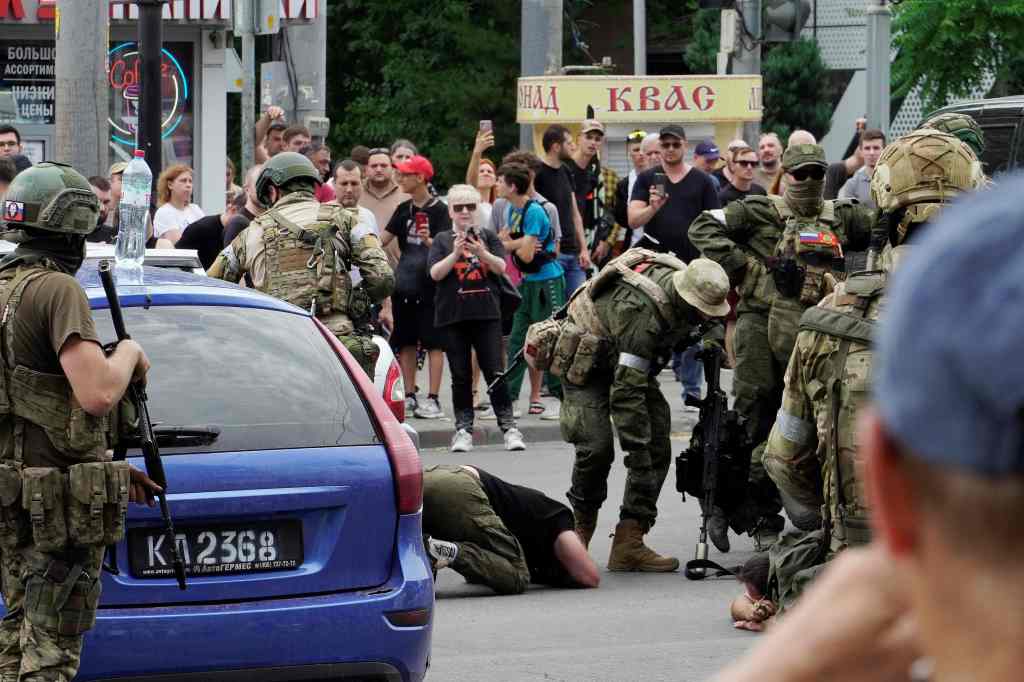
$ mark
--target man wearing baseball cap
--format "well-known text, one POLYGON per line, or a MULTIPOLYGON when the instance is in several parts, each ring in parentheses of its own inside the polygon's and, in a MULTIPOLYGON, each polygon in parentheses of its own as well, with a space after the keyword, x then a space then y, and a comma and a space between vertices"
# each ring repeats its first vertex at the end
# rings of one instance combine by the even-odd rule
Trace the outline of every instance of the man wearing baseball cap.
POLYGON ((694 149, 693 166, 710 176, 715 186, 716 192, 720 191, 721 187, 720 181, 714 174, 715 166, 720 158, 720 152, 718 147, 711 141, 706 140, 699 143, 694 149))
POLYGON ((435 174, 431 162, 423 155, 415 155, 405 161, 395 164, 398 186, 411 197, 398 205, 386 227, 382 239, 384 248, 397 239, 401 256, 396 268, 396 282, 390 305, 386 304, 381 313, 381 321, 392 328, 390 342, 397 351, 406 390, 406 412, 425 419, 437 419, 443 416, 438 399, 444 363, 442 335, 434 324, 434 302, 435 284, 429 274, 428 257, 434 236, 452 227, 446 205, 430 193, 428 184, 435 174), (417 345, 421 345, 427 350, 429 371, 428 394, 423 403, 419 403, 416 393, 417 345))
MULTIPOLYGON (((874 224, 874 213, 848 200, 827 201, 822 198, 826 165, 824 151, 819 145, 799 144, 788 147, 781 162, 787 184, 783 196, 751 196, 728 204, 722 218, 706 210, 690 226, 689 237, 705 256, 723 265, 741 298, 737 307, 735 384, 736 410, 747 418, 750 440, 757 445, 751 460, 749 503, 729 521, 734 529, 747 530, 761 546, 772 544, 783 527, 780 494, 762 466, 763 445, 772 427, 781 402, 785 370, 789 362, 802 313, 830 292, 842 268, 842 254, 849 249, 867 249, 874 224)), ((720 518, 711 525, 711 538, 720 551, 729 551, 724 520, 720 518)))

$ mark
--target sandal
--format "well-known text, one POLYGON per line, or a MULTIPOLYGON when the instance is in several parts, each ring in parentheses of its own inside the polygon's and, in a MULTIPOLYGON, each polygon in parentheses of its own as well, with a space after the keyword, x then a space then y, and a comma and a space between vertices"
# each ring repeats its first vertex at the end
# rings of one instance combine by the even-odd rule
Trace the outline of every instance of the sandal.
POLYGON ((533 415, 538 415, 543 414, 545 410, 545 405, 541 402, 531 402, 528 410, 528 414, 533 415))

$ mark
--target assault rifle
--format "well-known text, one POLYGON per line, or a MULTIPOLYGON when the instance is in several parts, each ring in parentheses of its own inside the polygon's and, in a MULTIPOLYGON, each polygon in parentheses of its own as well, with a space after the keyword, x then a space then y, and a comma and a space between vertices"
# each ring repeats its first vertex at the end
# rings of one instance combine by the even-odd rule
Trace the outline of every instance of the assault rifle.
POLYGON ((707 395, 702 400, 687 396, 685 404, 700 408, 699 422, 694 429, 689 448, 678 456, 676 462, 676 489, 685 496, 687 492, 700 499, 702 508, 702 518, 694 560, 687 562, 684 573, 688 579, 697 580, 707 577, 709 568, 719 570, 719 575, 730 572, 708 559, 708 522, 716 507, 724 509, 727 513, 735 509, 745 496, 751 450, 746 432, 745 421, 735 410, 728 410, 728 398, 720 383, 721 368, 725 352, 717 342, 704 342, 696 357, 703 362, 707 385, 707 395))
MULTIPOLYGON (((173 522, 166 499, 167 484, 166 477, 160 456, 157 440, 149 414, 145 388, 135 383, 130 383, 127 390, 131 401, 135 405, 139 421, 139 432, 140 446, 144 459, 147 474, 162 490, 156 494, 164 524, 164 534, 176 579, 181 590, 186 590, 186 578, 184 565, 178 552, 173 522)), ((112 275, 113 262, 109 260, 99 262, 99 273, 108 303, 112 322, 119 342, 131 338, 126 330, 119 298, 112 275)))
MULTIPOLYGON (((493 391, 498 384, 510 373, 516 369, 521 363, 525 362, 524 352, 526 348, 524 341, 524 346, 513 356, 505 370, 495 376, 495 377, 487 386, 487 390, 489 394, 493 391)), ((551 319, 559 320, 565 318, 568 313, 568 309, 571 301, 567 301, 562 307, 552 313, 551 319)))

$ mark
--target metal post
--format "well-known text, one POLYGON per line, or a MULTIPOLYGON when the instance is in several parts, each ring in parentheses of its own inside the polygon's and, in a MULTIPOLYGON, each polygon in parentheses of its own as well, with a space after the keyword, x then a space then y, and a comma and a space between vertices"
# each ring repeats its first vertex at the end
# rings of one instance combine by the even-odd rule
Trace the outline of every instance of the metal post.
MULTIPOLYGON (((532 76, 559 73, 562 67, 563 5, 562 0, 523 0, 521 19, 521 76, 532 76)), ((533 150, 533 131, 531 125, 520 125, 520 149, 533 150)))
MULTIPOLYGON (((287 40, 291 56, 291 66, 295 69, 293 74, 297 87, 294 116, 289 119, 307 126, 309 118, 320 118, 326 115, 327 8, 322 6, 315 21, 308 24, 289 25, 281 27, 281 40, 287 40)), ((319 136, 317 130, 312 129, 314 138, 319 136)))
POLYGON ((140 63, 140 77, 141 85, 136 147, 143 150, 154 177, 154 191, 152 195, 156 200, 155 182, 162 169, 162 77, 161 73, 162 55, 162 11, 166 0, 136 0, 139 7, 138 36, 140 63))
POLYGON ((646 29, 646 4, 645 0, 633 0, 633 25, 634 47, 634 75, 647 75, 647 52, 646 29))
MULTIPOLYGON (((762 36, 762 5, 761 0, 738 0, 736 4, 737 8, 740 13, 740 38, 737 51, 733 58, 733 74, 761 74, 761 47, 760 40, 762 36)), ((760 131, 760 122, 749 122, 743 124, 743 137, 747 142, 756 148, 760 131)))
POLYGON ((867 57, 867 127, 880 129, 888 136, 890 124, 890 86, 891 42, 890 38, 891 12, 887 0, 868 0, 866 9, 867 35, 866 53, 867 57))
POLYGON ((109 109, 106 69, 108 47, 106 40, 108 33, 109 15, 107 7, 101 3, 61 3, 55 49, 55 86, 56 150, 48 157, 70 164, 85 175, 104 174, 108 165, 109 127, 108 119, 109 109))
POLYGON ((250 26, 248 32, 242 33, 242 61, 243 83, 241 102, 242 111, 241 140, 242 168, 247 170, 253 167, 255 158, 255 107, 256 79, 255 36, 250 26))

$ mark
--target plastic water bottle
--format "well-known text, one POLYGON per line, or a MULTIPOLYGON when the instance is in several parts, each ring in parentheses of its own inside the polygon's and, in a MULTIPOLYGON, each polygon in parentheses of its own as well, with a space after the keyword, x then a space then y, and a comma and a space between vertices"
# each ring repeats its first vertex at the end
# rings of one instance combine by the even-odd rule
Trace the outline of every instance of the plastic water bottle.
POLYGON ((144 150, 135 150, 133 158, 123 173, 122 182, 122 191, 119 207, 120 220, 115 253, 115 271, 118 281, 125 284, 143 284, 143 264, 145 253, 147 219, 149 214, 153 175, 145 159, 144 150))

